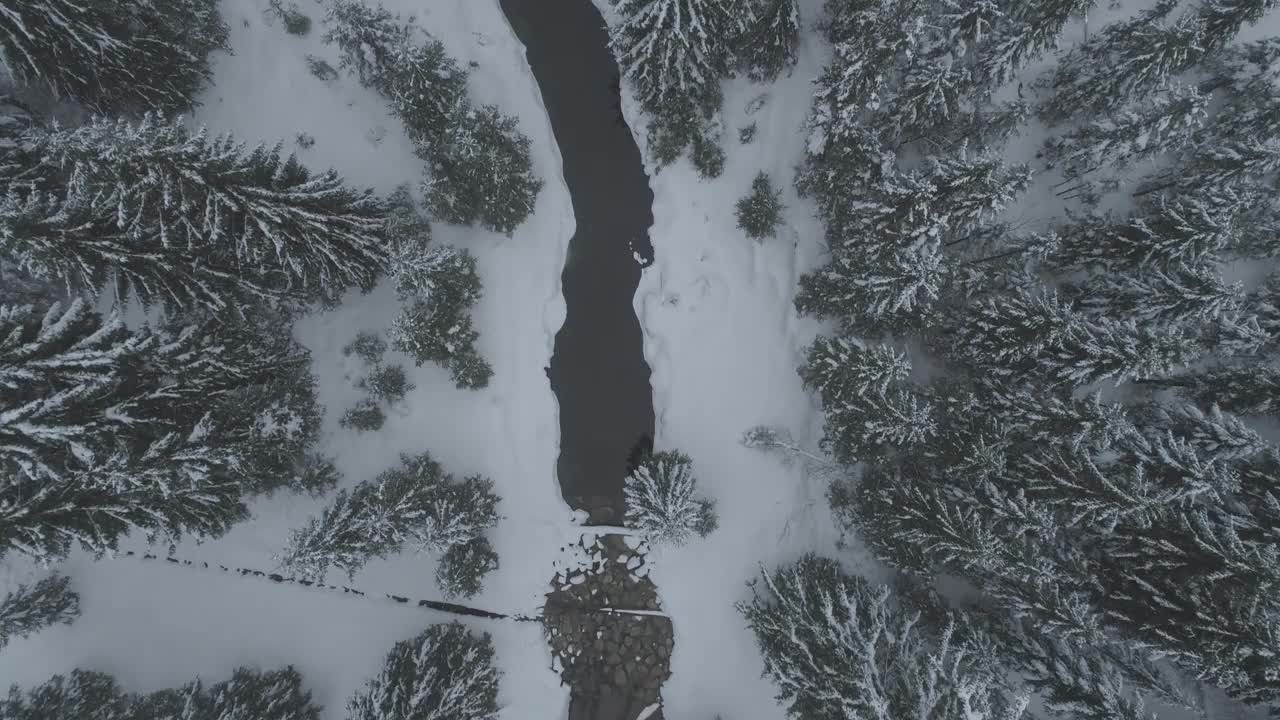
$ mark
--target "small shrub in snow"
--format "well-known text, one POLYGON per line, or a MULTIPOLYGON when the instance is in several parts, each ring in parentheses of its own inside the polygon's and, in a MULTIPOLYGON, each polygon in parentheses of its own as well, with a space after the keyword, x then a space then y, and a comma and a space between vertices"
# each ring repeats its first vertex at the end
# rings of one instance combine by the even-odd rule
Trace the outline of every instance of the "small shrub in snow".
POLYGON ((295 137, 295 142, 300 148, 305 150, 314 147, 316 142, 315 137, 307 133, 298 133, 295 137))
POLYGON ((387 348, 386 342, 376 333, 361 331, 352 342, 343 347, 343 355, 355 354, 370 365, 380 364, 387 348))
POLYGON ((385 424, 385 414, 380 405, 374 399, 366 398, 359 402, 353 407, 347 410, 339 421, 340 426, 346 428, 352 428, 358 431, 377 431, 385 424))
POLYGON ((757 123, 753 122, 739 129, 738 133, 738 137, 740 144, 749 144, 753 142, 757 133, 758 128, 757 123))
POLYGON ((760 239, 774 236, 784 208, 780 200, 781 190, 775 190, 768 175, 761 171, 753 181, 751 193, 739 200, 736 206, 737 226, 753 239, 760 239))
POLYGON ((497 569, 499 560, 498 555, 486 537, 480 536, 467 542, 450 546, 441 557, 437 566, 436 581, 438 586, 447 598, 471 598, 480 592, 484 577, 490 572, 497 569))
POLYGON ((326 61, 314 55, 308 54, 305 58, 306 63, 311 74, 323 82, 329 83, 338 78, 338 73, 336 69, 326 61))
POLYGON ((297 36, 306 36, 311 31, 312 25, 311 18, 301 12, 295 2, 285 6, 282 0, 269 0, 269 12, 280 18, 287 33, 297 36))
POLYGON ((725 157, 724 149, 720 146, 718 139, 705 133, 695 137, 692 147, 692 162, 700 176, 706 179, 713 179, 719 177, 723 172, 725 157))
POLYGON ((397 643, 385 659, 383 669, 347 702, 347 717, 351 720, 496 720, 498 711, 497 697, 499 674, 494 665, 494 650, 489 634, 475 635, 458 623, 432 626, 414 639, 397 643))
POLYGON ((503 115, 496 106, 473 107, 462 102, 453 113, 437 147, 430 148, 427 158, 431 163, 429 176, 423 187, 431 214, 440 220, 459 225, 479 224, 486 229, 510 235, 531 213, 543 182, 533 174, 529 139, 518 131, 516 118, 503 115))
POLYGON ((718 523, 712 501, 694 497, 696 482, 691 472, 692 462, 689 457, 678 452, 664 451, 651 454, 642 460, 639 465, 625 480, 624 492, 627 508, 625 519, 626 526, 642 531, 654 542, 683 546, 695 533, 704 537, 716 528, 718 523))
POLYGON ((403 367, 399 365, 383 365, 376 368, 361 381, 360 387, 368 391, 374 399, 393 404, 402 400, 406 394, 414 389, 415 385, 408 381, 406 373, 403 367))

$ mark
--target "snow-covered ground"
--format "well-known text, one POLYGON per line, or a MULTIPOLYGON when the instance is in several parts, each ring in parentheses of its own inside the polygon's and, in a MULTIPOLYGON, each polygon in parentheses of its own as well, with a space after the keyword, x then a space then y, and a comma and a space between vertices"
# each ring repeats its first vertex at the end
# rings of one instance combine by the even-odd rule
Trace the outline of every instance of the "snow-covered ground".
MULTIPOLYGON (((384 331, 398 311, 393 291, 385 285, 366 297, 353 295, 337 310, 308 317, 295 331, 311 350, 327 415, 325 452, 334 456, 349 486, 395 464, 399 454, 429 451, 454 475, 485 474, 494 480, 505 517, 492 537, 502 565, 471 604, 496 610, 535 613, 554 571, 553 564, 573 520, 555 481, 558 440, 557 406, 544 372, 564 313, 558 280, 574 223, 558 152, 524 53, 494 0, 385 0, 385 6, 410 16, 444 42, 461 66, 470 67, 472 97, 519 117, 521 130, 532 138, 535 170, 546 181, 533 216, 509 238, 477 230, 435 226, 435 241, 469 247, 477 257, 486 295, 475 311, 480 351, 494 365, 493 383, 481 392, 456 390, 446 371, 388 354, 408 366, 415 389, 379 432, 360 434, 338 428, 336 419, 361 396, 354 384, 361 369, 340 351, 360 330, 384 331)), ((198 675, 211 682, 227 678, 236 666, 295 664, 328 719, 343 718, 346 697, 380 668, 382 658, 395 642, 452 617, 380 601, 347 597, 128 558, 101 561, 77 554, 63 568, 82 595, 83 616, 72 627, 57 627, 6 647, 0 655, 0 686, 34 684, 77 667, 114 673, 128 690, 144 691, 179 685, 198 675)), ((193 119, 216 132, 229 131, 248 143, 282 141, 313 168, 335 167, 352 184, 384 192, 421 179, 421 162, 379 98, 347 77, 326 85, 307 71, 308 53, 338 66, 334 52, 320 41, 322 7, 309 1, 298 4, 316 23, 309 37, 295 38, 264 12, 266 0, 224 0, 234 54, 216 57, 214 85, 193 119), (305 151, 294 144, 297 133, 312 135, 316 144, 305 151)), ((503 718, 563 718, 568 703, 536 623, 478 621, 469 624, 493 634, 503 678, 499 692, 503 718)), ((179 545, 178 558, 271 570, 291 528, 301 525, 324 501, 281 494, 252 505, 254 518, 215 543, 179 545)), ((432 558, 407 555, 370 565, 352 583, 372 595, 387 592, 415 598, 437 598, 432 558)), ((0 573, 0 592, 35 573, 13 562, 0 573)), ((124 549, 144 549, 140 540, 124 549)))
MULTIPOLYGON (((822 233, 809 203, 796 197, 791 180, 803 148, 803 124, 811 102, 812 85, 829 51, 814 31, 803 33, 798 64, 789 75, 765 86, 740 79, 725 84, 723 144, 727 157, 722 177, 701 181, 687 159, 650 176, 655 196, 653 238, 656 262, 645 270, 634 302, 644 333, 645 355, 652 369, 658 449, 679 449, 692 457, 700 492, 716 500, 721 526, 706 539, 649 554, 650 572, 675 629, 671 679, 663 686, 664 716, 670 719, 783 720, 785 711, 775 700, 776 687, 761 675, 764 666, 754 640, 733 603, 751 597, 747 583, 761 571, 811 551, 851 561, 850 569, 874 576, 874 564, 856 561, 857 552, 835 549, 838 534, 825 499, 826 480, 805 473, 801 463, 784 464, 780 458, 743 447, 738 440, 747 428, 763 424, 786 428, 799 443, 813 450, 822 434, 821 415, 796 374, 805 347, 821 327, 818 323, 797 317, 792 302, 798 277, 821 262, 822 233), (755 243, 737 228, 734 207, 761 170, 770 174, 788 209, 777 237, 755 243), (755 121, 758 128, 752 143, 739 144, 738 129, 755 121)), ((624 87, 624 111, 644 154, 646 119, 624 87)), ((801 10, 806 26, 819 17, 821 0, 803 0, 801 10)), ((613 19, 608 0, 595 0, 602 13, 613 19)))

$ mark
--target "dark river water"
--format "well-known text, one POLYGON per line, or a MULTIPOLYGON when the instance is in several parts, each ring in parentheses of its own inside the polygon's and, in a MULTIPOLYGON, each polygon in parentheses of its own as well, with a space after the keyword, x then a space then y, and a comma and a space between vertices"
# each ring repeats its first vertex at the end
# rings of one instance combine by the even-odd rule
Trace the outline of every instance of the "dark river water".
POLYGON ((500 0, 500 5, 526 49, 528 60, 540 89, 563 160, 563 169, 577 222, 562 277, 567 316, 556 338, 549 375, 559 403, 561 435, 558 475, 563 493, 572 506, 596 511, 607 505, 615 511, 599 518, 618 522, 629 453, 652 437, 654 426, 650 370, 643 356, 641 329, 631 304, 642 270, 632 251, 651 259, 648 231, 652 223, 652 195, 637 146, 619 111, 618 68, 608 47, 608 32, 592 0, 500 0))

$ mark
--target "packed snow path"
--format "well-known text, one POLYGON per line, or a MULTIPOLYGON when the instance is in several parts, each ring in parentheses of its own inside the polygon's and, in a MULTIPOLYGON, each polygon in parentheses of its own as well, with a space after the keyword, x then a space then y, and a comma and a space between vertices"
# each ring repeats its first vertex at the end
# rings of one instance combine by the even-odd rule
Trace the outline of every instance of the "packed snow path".
MULTIPOLYGON (((650 376, 633 302, 642 267, 653 256, 647 235, 653 220, 653 197, 639 150, 622 115, 618 69, 610 50, 604 21, 590 0, 547 3, 540 0, 499 0, 502 8, 525 47, 563 160, 563 175, 571 196, 576 226, 561 279, 567 317, 557 336, 548 375, 559 402, 561 437, 558 476, 564 497, 574 508, 589 511, 593 521, 618 522, 622 512, 622 487, 630 455, 651 447, 654 424, 650 376)), ((567 654, 563 676, 572 686, 569 719, 633 720, 640 714, 660 719, 653 701, 668 672, 672 633, 668 618, 636 616, 621 624, 584 620, 557 607, 552 643, 557 654, 581 638, 585 663, 567 654)))

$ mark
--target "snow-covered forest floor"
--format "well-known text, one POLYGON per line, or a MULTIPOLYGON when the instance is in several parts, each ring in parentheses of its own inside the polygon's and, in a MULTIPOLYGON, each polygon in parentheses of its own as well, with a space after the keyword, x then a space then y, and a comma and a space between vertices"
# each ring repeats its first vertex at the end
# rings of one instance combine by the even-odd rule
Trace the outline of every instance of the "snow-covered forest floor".
MULTIPOLYGON (((434 225, 435 242, 469 248, 477 257, 485 295, 474 311, 480 351, 494 366, 494 378, 485 390, 457 390, 447 371, 429 363, 417 369, 408 357, 387 356, 407 367, 414 389, 378 432, 358 433, 338 427, 338 418, 360 398, 358 360, 341 352, 360 330, 386 331, 399 308, 389 280, 368 296, 351 293, 337 310, 315 314, 298 324, 296 334, 312 353, 321 403, 326 407, 324 452, 334 457, 346 488, 396 464, 400 453, 428 452, 457 477, 484 474, 494 481, 503 520, 491 537, 502 562, 470 604, 499 611, 536 613, 572 519, 557 486, 558 410, 544 373, 563 314, 559 275, 574 223, 555 142, 522 49, 495 2, 468 0, 388 0, 387 8, 418 19, 470 73, 470 95, 519 118, 521 131, 531 137, 535 173, 546 181, 532 216, 509 238, 485 230, 434 225)), ((126 558, 98 560, 77 551, 64 567, 82 596, 83 614, 73 626, 60 626, 13 643, 0 656, 0 685, 32 686, 77 667, 113 673, 127 690, 146 691, 181 685, 197 675, 215 683, 241 664, 271 668, 293 663, 329 719, 343 718, 346 698, 378 669, 393 644, 452 617, 370 599, 353 598, 126 558)), ((232 55, 215 54, 213 84, 192 120, 217 132, 231 131, 247 143, 282 141, 313 169, 334 168, 354 186, 370 186, 382 195, 422 179, 422 162, 381 98, 346 75, 326 84, 308 72, 309 53, 337 66, 336 51, 321 41, 323 9, 318 3, 300 3, 315 25, 307 38, 288 35, 261 0, 225 0, 221 11, 231 30, 232 55), (298 132, 314 137, 314 146, 304 150, 294 143, 298 132)), ((493 634, 502 679, 499 698, 504 718, 562 718, 568 702, 537 624, 481 621, 470 625, 493 634)), ((174 555, 184 559, 271 570, 292 529, 303 525, 326 501, 284 493, 252 504, 253 518, 215 542, 181 544, 174 555)), ((353 584, 374 596, 386 592, 417 598, 438 598, 433 557, 409 554, 370 563, 353 584)), ((14 559, 0 577, 0 589, 37 575, 14 559)), ((145 550, 141 539, 121 548, 145 550)))

